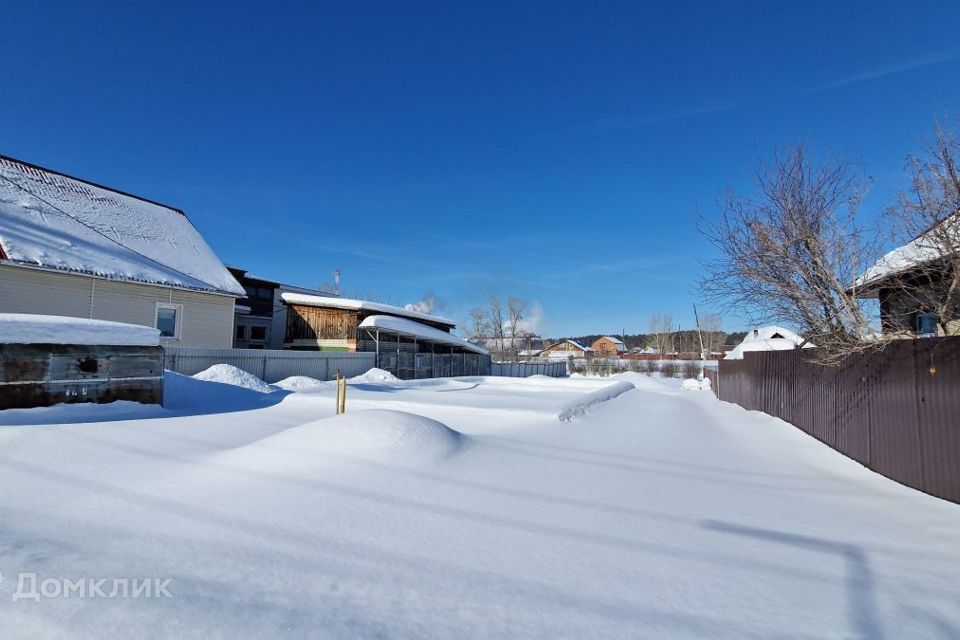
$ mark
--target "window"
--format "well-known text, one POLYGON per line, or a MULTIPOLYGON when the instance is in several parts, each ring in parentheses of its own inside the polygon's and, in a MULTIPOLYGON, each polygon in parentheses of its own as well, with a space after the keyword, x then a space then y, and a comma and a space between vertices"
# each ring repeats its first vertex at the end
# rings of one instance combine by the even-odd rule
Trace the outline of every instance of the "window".
POLYGON ((938 316, 933 313, 921 313, 916 316, 916 332, 919 337, 925 337, 936 336, 938 333, 938 316))
POLYGON ((244 285, 244 289, 248 298, 252 298, 257 296, 257 288, 249 285, 244 285))
POLYGON ((246 325, 237 325, 235 332, 235 340, 244 340, 246 336, 246 325))
POLYGON ((262 326, 252 326, 250 333, 250 340, 266 340, 266 328, 262 326))
POLYGON ((161 338, 175 339, 179 339, 180 335, 182 311, 182 305, 177 304, 157 303, 156 308, 156 318, 155 327, 160 330, 161 338))

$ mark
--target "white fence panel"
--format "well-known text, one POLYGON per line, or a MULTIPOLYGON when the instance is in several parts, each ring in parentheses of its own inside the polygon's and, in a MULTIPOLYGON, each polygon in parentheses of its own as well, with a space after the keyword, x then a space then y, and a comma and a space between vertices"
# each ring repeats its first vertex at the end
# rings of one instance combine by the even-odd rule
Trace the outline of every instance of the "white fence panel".
POLYGON ((363 374, 375 366, 375 353, 298 351, 188 347, 165 347, 164 368, 185 375, 193 375, 216 364, 229 364, 254 375, 270 384, 294 375, 302 375, 321 380, 333 380, 338 372, 342 376, 351 377, 363 374))

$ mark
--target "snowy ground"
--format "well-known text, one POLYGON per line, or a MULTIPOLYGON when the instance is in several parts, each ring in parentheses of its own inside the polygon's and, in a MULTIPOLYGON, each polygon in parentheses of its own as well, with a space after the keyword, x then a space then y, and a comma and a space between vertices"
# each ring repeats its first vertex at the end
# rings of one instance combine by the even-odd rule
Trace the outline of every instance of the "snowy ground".
POLYGON ((960 636, 960 507, 917 493, 869 472, 782 422, 717 401, 709 392, 681 392, 678 382, 630 374, 602 380, 480 378, 398 383, 371 377, 350 387, 346 416, 334 417, 334 385, 288 380, 289 391, 262 392, 171 375, 166 409, 125 404, 0 412, 0 624, 4 638, 71 637, 100 638, 520 637, 943 638, 960 636), (56 580, 169 578, 170 598, 47 598, 12 601, 22 572, 56 580), (625 381, 638 387, 618 394, 610 386, 625 381))

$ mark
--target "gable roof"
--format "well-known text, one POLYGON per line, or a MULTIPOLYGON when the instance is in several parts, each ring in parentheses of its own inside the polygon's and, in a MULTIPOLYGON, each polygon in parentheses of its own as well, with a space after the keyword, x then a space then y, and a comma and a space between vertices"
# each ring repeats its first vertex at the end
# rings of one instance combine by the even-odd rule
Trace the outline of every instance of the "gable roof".
POLYGON ((928 230, 910 242, 887 253, 853 282, 853 287, 865 290, 858 293, 858 297, 875 297, 877 286, 890 278, 907 273, 933 263, 944 257, 944 246, 960 246, 960 214, 956 213, 950 216, 941 224, 946 225, 938 232, 939 227, 928 230))
POLYGON ((342 309, 347 310, 361 310, 379 312, 448 326, 452 328, 456 326, 453 320, 386 304, 359 300, 285 292, 281 294, 281 299, 288 304, 296 304, 309 306, 342 309))
POLYGON ((745 352, 791 350, 798 348, 811 348, 815 346, 800 335, 788 329, 777 326, 768 326, 755 329, 747 333, 742 342, 738 345, 725 356, 726 360, 742 359, 745 352))
POLYGON ((603 336, 603 339, 609 340, 610 341, 614 343, 614 344, 624 348, 625 350, 625 345, 623 341, 618 338, 610 336, 603 336))
POLYGON ((544 351, 547 351, 553 348, 566 344, 572 345, 575 348, 585 352, 593 352, 594 349, 586 346, 574 340, 570 339, 566 339, 559 342, 554 343, 545 348, 544 351))
POLYGON ((64 271, 106 278, 233 295, 243 295, 244 291, 206 243, 181 210, 4 156, 0 155, 0 252, 3 263, 64 271))

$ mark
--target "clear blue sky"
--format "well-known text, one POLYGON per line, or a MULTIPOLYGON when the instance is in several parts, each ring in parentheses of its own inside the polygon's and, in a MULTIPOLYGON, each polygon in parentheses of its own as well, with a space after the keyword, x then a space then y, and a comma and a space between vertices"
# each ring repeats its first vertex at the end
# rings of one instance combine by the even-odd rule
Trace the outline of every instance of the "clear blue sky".
POLYGON ((918 147, 937 115, 960 112, 960 3, 843 3, 451 2, 235 3, 51 3, 4 2, 0 18, 3 88, 0 94, 0 152, 182 207, 224 261, 263 276, 312 287, 341 267, 345 290, 403 304, 433 290, 457 320, 492 294, 523 296, 543 305, 543 331, 549 335, 645 331, 649 314, 666 310, 689 326, 699 260, 710 251, 693 227, 699 210, 709 215, 725 187, 743 185, 755 164, 775 149, 803 139, 820 155, 834 154, 862 162, 875 184, 865 205, 879 211, 902 183, 905 154, 918 147))

